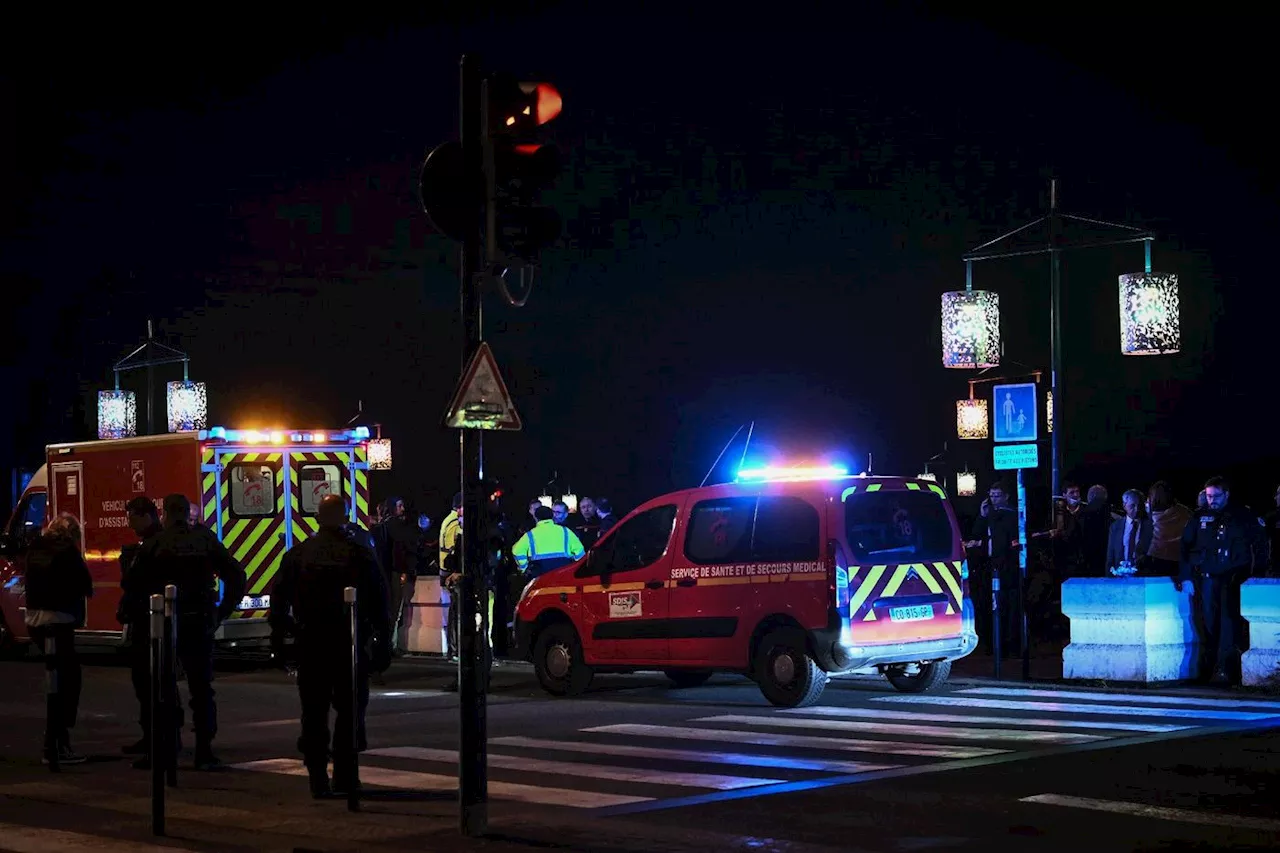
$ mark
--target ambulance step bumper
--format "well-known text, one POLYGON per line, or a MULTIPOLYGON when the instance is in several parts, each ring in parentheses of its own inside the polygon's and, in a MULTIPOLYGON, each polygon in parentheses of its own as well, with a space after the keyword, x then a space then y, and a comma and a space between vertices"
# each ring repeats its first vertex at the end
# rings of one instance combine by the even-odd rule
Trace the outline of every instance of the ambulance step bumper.
POLYGON ((967 631, 957 636, 913 642, 856 646, 838 642, 831 646, 830 665, 822 667, 829 672, 844 672, 871 667, 893 664, 960 659, 972 653, 976 647, 978 638, 974 633, 967 631))

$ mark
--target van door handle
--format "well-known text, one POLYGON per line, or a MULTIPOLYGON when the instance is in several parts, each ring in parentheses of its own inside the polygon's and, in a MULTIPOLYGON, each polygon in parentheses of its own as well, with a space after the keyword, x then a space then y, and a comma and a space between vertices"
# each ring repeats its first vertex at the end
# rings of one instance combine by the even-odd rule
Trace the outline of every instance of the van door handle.
POLYGON ((645 584, 646 589, 660 589, 665 587, 665 581, 650 581, 645 584))
POLYGON ((677 586, 682 587, 691 587, 696 585, 697 581, 695 578, 685 578, 677 581, 677 586))

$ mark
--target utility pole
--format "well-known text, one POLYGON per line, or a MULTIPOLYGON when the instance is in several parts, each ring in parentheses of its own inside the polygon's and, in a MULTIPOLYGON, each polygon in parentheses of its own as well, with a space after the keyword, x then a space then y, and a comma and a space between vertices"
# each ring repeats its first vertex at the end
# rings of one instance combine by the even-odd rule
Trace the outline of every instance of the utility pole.
MULTIPOLYGON (((457 591, 459 597, 457 637, 459 649, 458 680, 460 718, 459 733, 459 813, 461 834, 473 837, 483 834, 487 828, 487 707, 477 659, 483 643, 476 625, 479 612, 478 594, 484 591, 483 576, 486 557, 482 519, 486 509, 481 487, 483 471, 483 430, 460 429, 460 475, 463 497, 463 532, 462 575, 457 591)), ((465 215, 470 226, 464 229, 460 261, 460 304, 463 326, 462 371, 466 370, 483 342, 480 291, 485 207, 483 160, 483 117, 482 74, 478 58, 468 53, 460 62, 460 137, 465 185, 465 215)))
POLYGON ((1060 227, 1058 211, 1056 178, 1050 180, 1049 241, 1051 308, 1050 336, 1051 344, 1051 391, 1055 416, 1059 422, 1056 429, 1051 432, 1051 495, 1055 497, 1061 495, 1064 430, 1061 423, 1061 414, 1066 412, 1062 394, 1063 380, 1063 363, 1061 322, 1060 227))

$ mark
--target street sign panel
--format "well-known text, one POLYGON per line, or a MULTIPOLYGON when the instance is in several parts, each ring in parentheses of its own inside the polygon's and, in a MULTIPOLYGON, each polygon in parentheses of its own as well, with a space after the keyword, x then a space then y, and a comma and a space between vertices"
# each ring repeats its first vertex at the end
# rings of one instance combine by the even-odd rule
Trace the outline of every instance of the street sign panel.
POLYGON ((1006 445, 994 445, 993 450, 993 461, 995 470, 1009 470, 1033 468, 1038 467, 1038 446, 1033 443, 1030 444, 1006 445))
POLYGON ((1034 382, 1021 384, 995 385, 993 393, 993 418, 995 426, 993 436, 994 442, 1033 442, 1037 440, 1037 386, 1034 382))
POLYGON ((487 343, 481 343, 461 379, 445 419, 445 424, 448 428, 518 431, 522 429, 522 423, 500 374, 492 353, 487 343))

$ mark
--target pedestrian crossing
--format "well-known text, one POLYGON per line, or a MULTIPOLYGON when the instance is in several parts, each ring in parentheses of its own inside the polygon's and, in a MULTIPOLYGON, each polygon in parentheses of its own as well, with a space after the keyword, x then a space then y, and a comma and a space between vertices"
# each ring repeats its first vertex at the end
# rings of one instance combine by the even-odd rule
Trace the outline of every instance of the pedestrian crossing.
MULTIPOLYGON (((698 797, 757 796, 803 785, 849 784, 889 775, 950 769, 958 762, 1015 760, 1055 751, 1118 745, 1133 738, 1170 737, 1212 728, 1280 724, 1280 702, 1250 699, 1007 687, 975 687, 937 694, 848 694, 854 704, 707 714, 664 724, 649 722, 620 722, 588 726, 553 736, 514 735, 490 737, 488 758, 490 799, 523 804, 593 810, 675 807, 698 797)), ((456 791, 457 750, 430 746, 404 745, 374 747, 361 755, 361 778, 366 787, 435 792, 456 791)), ((279 757, 233 765, 242 771, 304 777, 307 772, 297 757, 279 757)))

